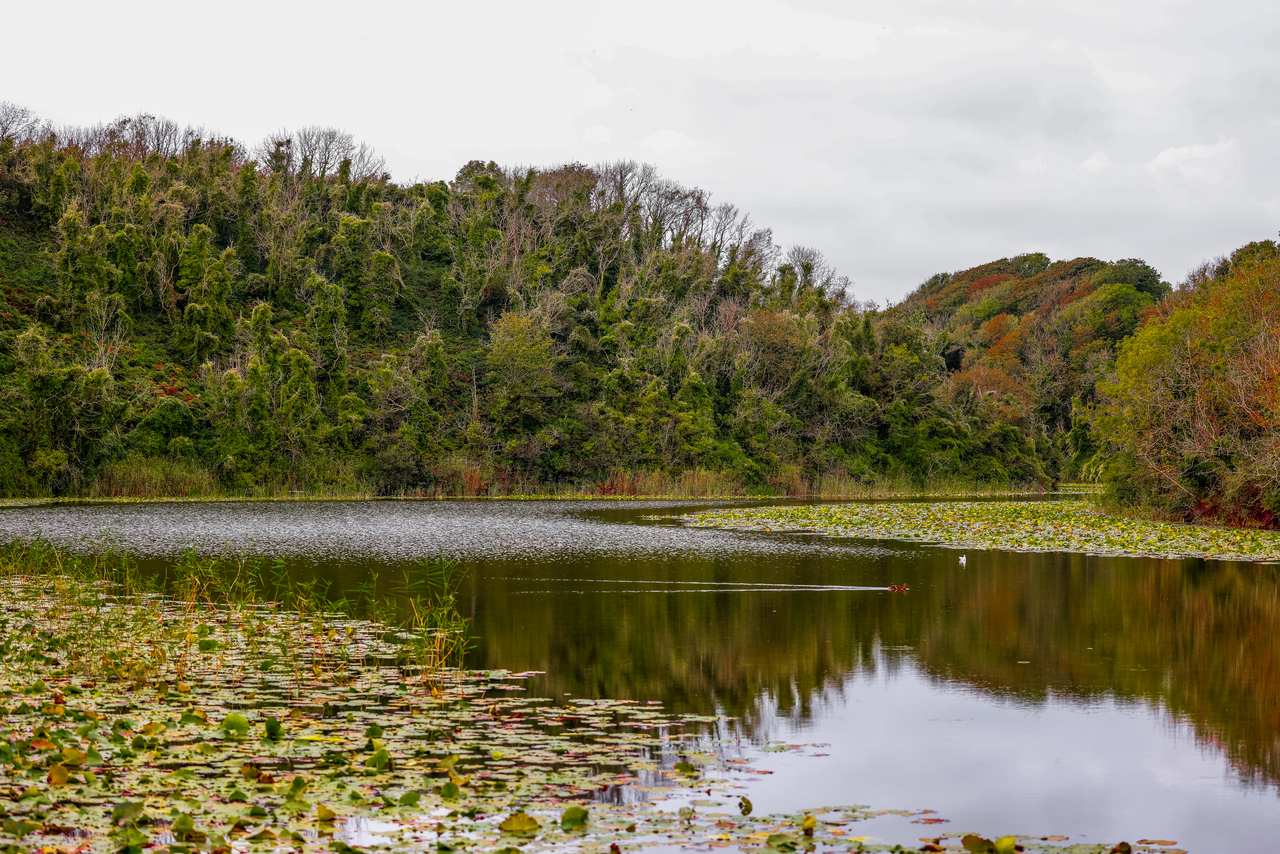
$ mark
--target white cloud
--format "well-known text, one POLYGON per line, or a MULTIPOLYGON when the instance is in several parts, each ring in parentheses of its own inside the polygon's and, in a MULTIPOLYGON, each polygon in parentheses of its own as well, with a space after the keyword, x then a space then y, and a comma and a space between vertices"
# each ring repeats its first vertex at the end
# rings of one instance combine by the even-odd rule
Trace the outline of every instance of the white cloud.
POLYGON ((698 147, 697 140, 678 130, 671 128, 661 128, 649 134, 639 141, 639 148, 645 153, 659 157, 665 157, 695 151, 698 147))
POLYGON ((584 144, 589 147, 594 147, 607 145, 612 141, 613 137, 611 130, 607 127, 602 125, 591 125, 584 130, 582 134, 582 140, 584 144))
POLYGON ((1147 168, 1154 174, 1163 176, 1170 175, 1197 182, 1217 183, 1223 181, 1238 165, 1240 153, 1238 142, 1232 138, 1213 143, 1184 145, 1165 148, 1147 163, 1147 168))
POLYGON ((1042 175, 1050 171, 1051 165, 1047 157, 1042 152, 1017 159, 1016 165, 1019 172, 1029 175, 1042 175))
POLYGON ((1083 171, 1090 174, 1098 174, 1106 171, 1111 168, 1112 162, 1109 156, 1104 151, 1096 151, 1080 163, 1079 168, 1083 171))

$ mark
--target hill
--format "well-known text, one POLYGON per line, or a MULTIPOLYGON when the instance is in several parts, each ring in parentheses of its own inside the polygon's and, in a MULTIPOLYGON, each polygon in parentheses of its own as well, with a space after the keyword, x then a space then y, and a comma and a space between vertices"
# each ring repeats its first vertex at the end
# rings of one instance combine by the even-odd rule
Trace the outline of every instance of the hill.
POLYGON ((1172 289, 1151 266, 1136 258, 1108 262, 1092 258, 1052 261, 1043 254, 1033 253, 991 262, 959 272, 936 275, 887 312, 887 318, 920 325, 935 340, 949 371, 942 392, 948 398, 978 398, 995 407, 1001 419, 1035 435, 1047 468, 1053 475, 1078 478, 1096 451, 1083 417, 1095 401, 1097 383, 1113 370, 1118 344, 1133 334, 1145 318, 1153 314, 1172 289))
MULTIPOLYGON (((854 301, 850 282, 809 247, 783 248, 739 210, 631 162, 518 170, 473 160, 449 180, 396 184, 373 153, 342 131, 314 127, 272 138, 257 148, 143 115, 89 128, 53 129, 9 105, 0 119, 0 495, 209 495, 239 493, 507 494, 551 489, 605 493, 847 493, 878 482, 1041 484, 1079 476, 1141 479, 1138 466, 1106 468, 1122 430, 1096 413, 1119 352, 1143 324, 1160 324, 1181 298, 1142 260, 1051 259, 1032 253, 932 277, 899 304, 880 312, 854 301)), ((1243 268, 1238 260, 1203 276, 1205 288, 1243 268)))
POLYGON ((1228 256, 1205 266, 1131 338, 1122 343, 1114 375, 1102 382, 1094 433, 1104 445, 1105 477, 1116 502, 1131 506, 1146 506, 1180 519, 1269 527, 1280 525, 1280 248, 1274 240, 1249 243, 1228 256))

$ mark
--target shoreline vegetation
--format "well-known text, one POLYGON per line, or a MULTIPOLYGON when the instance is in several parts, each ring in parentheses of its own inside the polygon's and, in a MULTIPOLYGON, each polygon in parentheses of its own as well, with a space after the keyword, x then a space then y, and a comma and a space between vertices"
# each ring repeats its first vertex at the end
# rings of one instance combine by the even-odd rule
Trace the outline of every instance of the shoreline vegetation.
POLYGON ((1062 551, 1111 556, 1205 559, 1280 562, 1280 532, 1148 520, 1106 512, 1083 500, 1044 501, 997 501, 877 502, 703 510, 680 517, 689 526, 756 532, 809 533, 853 539, 890 539, 960 548, 1047 552, 1062 551))
MULTIPOLYGON (((225 851, 263 844, 277 850, 351 852, 369 848, 428 851, 574 849, 623 845, 630 849, 671 846, 883 851, 899 849, 860 837, 860 822, 886 815, 912 817, 926 812, 826 806, 792 815, 756 815, 739 785, 749 769, 721 762, 707 746, 705 726, 725 719, 665 713, 656 701, 602 699, 541 699, 526 694, 528 674, 458 670, 462 625, 453 610, 448 567, 428 567, 429 583, 405 621, 374 610, 364 616, 257 566, 189 557, 160 579, 142 577, 125 557, 82 558, 38 544, 0 549, 0 640, 7 664, 0 672, 0 809, 0 848, 14 851, 68 844, 135 854, 146 849, 225 851), (681 809, 658 809, 649 798, 684 798, 681 809)), ((969 851, 1064 850, 1040 837, 985 839, 954 832, 935 841, 969 851)), ((1070 848, 1072 852, 1113 850, 1102 845, 1070 848)))
POLYGON ((617 480, 588 485, 522 486, 509 491, 495 490, 476 493, 412 492, 388 495, 361 489, 329 491, 278 489, 244 492, 216 491, 195 494, 155 492, 104 494, 92 491, 82 495, 0 497, 0 508, 13 507, 131 503, 326 501, 439 501, 462 500, 524 501, 528 500, 617 501, 675 500, 740 501, 801 500, 834 501, 976 498, 1029 498, 1060 495, 1093 494, 1102 491, 1098 484, 1064 483, 1052 488, 1035 484, 998 484, 943 480, 922 484, 900 481, 859 482, 842 479, 820 480, 813 489, 793 492, 753 491, 727 480, 636 478, 620 490, 617 480))

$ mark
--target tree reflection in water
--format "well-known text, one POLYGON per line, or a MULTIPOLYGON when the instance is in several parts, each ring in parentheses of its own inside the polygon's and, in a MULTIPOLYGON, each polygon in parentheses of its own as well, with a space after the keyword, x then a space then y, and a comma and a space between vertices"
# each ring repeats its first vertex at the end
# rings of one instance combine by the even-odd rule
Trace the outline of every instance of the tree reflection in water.
POLYGON ((1051 698, 1083 704, 1111 699, 1144 703, 1191 727, 1202 745, 1221 752, 1246 784, 1280 783, 1280 567, 1265 565, 1048 554, 970 553, 967 568, 959 569, 952 550, 905 548, 887 557, 840 560, 798 556, 687 557, 650 560, 593 558, 546 565, 492 562, 474 565, 467 589, 476 641, 470 660, 475 666, 546 670, 535 689, 558 695, 659 699, 678 712, 733 714, 747 736, 766 740, 772 719, 804 724, 818 704, 838 698, 844 686, 909 665, 941 684, 957 685, 1021 703, 1042 704, 1051 698), (908 583, 909 594, 825 588, 831 585, 884 585, 908 583))

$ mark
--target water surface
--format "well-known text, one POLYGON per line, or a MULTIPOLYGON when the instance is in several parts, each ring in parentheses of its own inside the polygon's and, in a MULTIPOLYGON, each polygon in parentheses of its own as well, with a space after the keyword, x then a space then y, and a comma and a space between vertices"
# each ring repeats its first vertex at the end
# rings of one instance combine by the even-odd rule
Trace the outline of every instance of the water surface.
POLYGON ((379 575, 421 572, 420 559, 445 555, 468 568, 461 603, 474 625, 470 666, 545 671, 530 687, 542 694, 662 700, 672 711, 733 716, 720 732, 726 750, 740 751, 769 774, 754 775, 748 791, 758 811, 791 810, 840 803, 936 810, 944 824, 916 825, 908 818, 876 819, 865 832, 893 842, 970 829, 991 833, 1066 834, 1079 841, 1166 837, 1196 851, 1266 850, 1280 822, 1280 568, 1257 564, 969 551, 963 569, 954 550, 907 544, 683 529, 670 521, 688 502, 330 502, 314 503, 111 505, 0 510, 0 538, 39 536, 86 550, 111 544, 162 560, 182 550, 279 555, 298 573, 323 577, 340 590, 379 575), (887 592, 890 584, 908 584, 908 593, 887 592))

